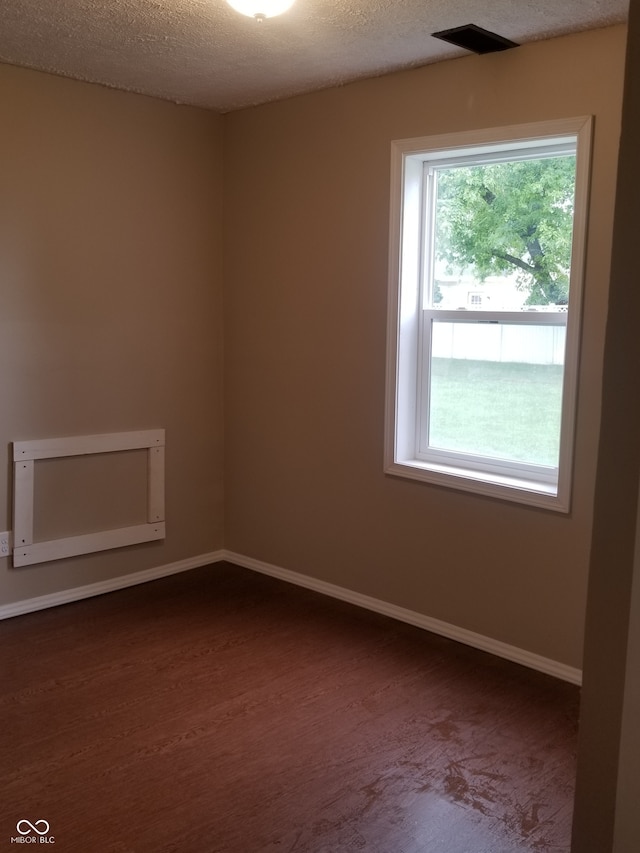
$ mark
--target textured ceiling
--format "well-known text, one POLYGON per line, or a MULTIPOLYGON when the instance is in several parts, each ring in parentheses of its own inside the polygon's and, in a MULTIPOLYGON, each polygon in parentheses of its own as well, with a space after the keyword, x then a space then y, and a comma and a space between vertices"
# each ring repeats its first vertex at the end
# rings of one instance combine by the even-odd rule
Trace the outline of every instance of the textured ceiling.
POLYGON ((391 71, 462 55, 466 52, 431 37, 431 33, 471 22, 520 43, 623 22, 626 18, 629 0, 401 0, 297 0, 289 12, 260 23, 234 12, 224 0, 0 0, 0 61, 224 112, 391 71))

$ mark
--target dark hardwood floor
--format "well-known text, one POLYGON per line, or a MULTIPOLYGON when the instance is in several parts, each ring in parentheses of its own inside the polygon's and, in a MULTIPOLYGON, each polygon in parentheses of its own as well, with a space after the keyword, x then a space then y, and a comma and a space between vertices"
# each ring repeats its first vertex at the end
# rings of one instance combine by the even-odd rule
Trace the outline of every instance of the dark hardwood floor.
POLYGON ((11 844, 19 820, 49 822, 49 832, 30 846, 43 850, 41 839, 53 836, 57 853, 337 853, 515 853, 569 850, 579 690, 575 687, 414 628, 229 565, 219 564, 96 598, 8 620, 0 624, 1 714, 0 849, 30 849, 11 844))

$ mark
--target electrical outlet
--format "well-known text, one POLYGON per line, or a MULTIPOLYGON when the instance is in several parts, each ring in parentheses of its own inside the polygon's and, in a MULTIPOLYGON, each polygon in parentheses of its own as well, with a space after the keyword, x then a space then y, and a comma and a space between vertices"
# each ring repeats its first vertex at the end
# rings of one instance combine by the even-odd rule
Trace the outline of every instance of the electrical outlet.
POLYGON ((0 532, 0 558, 9 556, 11 552, 12 541, 11 531, 0 532))

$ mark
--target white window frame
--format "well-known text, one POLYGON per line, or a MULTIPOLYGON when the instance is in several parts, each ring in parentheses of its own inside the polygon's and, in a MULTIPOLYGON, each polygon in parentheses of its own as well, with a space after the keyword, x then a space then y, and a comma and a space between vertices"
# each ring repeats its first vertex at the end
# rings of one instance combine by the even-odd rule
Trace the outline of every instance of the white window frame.
POLYGON ((591 146, 592 117, 568 119, 396 141, 392 142, 387 377, 384 469, 386 473, 567 513, 570 507, 586 233, 591 146), (430 346, 427 325, 434 321, 477 322, 480 316, 485 321, 526 323, 529 312, 493 312, 479 309, 462 312, 423 308, 425 185, 425 162, 449 162, 453 158, 469 158, 470 162, 489 151, 499 160, 513 160, 539 149, 541 154, 554 146, 576 145, 576 171, 569 310, 531 312, 529 323, 566 325, 566 335, 559 460, 558 469, 486 459, 469 454, 423 451, 420 438, 424 430, 419 414, 424 385, 421 367, 424 359, 423 347, 430 346))

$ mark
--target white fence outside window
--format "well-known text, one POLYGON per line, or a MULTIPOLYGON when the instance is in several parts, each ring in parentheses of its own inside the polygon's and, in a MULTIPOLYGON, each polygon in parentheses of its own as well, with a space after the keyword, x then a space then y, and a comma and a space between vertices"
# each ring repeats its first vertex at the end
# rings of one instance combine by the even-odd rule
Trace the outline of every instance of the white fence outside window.
POLYGON ((447 359, 469 359, 478 360, 478 353, 482 352, 482 360, 497 362, 523 363, 549 365, 564 365, 566 330, 564 325, 527 326, 503 324, 465 323, 436 322, 433 329, 432 348, 432 357, 447 359))

